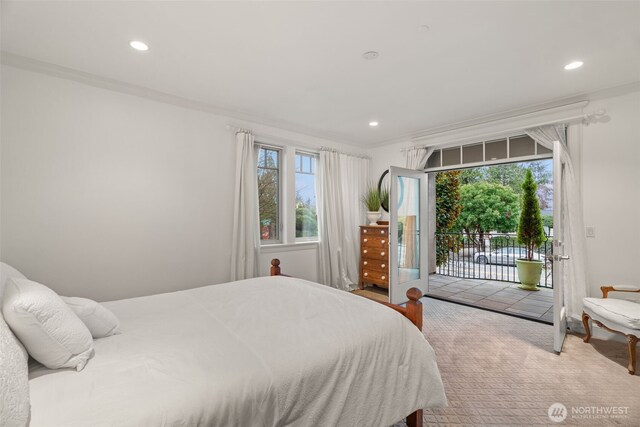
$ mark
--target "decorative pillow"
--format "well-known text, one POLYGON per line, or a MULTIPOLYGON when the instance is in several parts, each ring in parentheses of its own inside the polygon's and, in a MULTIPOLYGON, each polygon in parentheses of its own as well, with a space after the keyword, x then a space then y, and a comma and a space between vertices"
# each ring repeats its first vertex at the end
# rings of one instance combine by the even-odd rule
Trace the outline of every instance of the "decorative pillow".
POLYGON ((7 264, 0 262, 0 303, 1 303, 4 289, 6 285, 6 281, 11 277, 22 278, 26 278, 24 275, 14 268, 7 264))
POLYGON ((89 330, 94 338, 101 338, 110 336, 119 333, 119 327, 120 323, 117 317, 109 310, 97 302, 90 299, 77 297, 62 297, 60 298, 67 304, 86 326, 89 330))
POLYGON ((11 331, 0 312, 0 426, 26 426, 29 420, 30 410, 30 405, 28 375, 28 356, 25 349, 11 331))
POLYGON ((7 282, 3 305, 3 312, 6 322, 34 359, 51 369, 66 368, 75 368, 80 372, 93 355, 94 349, 91 334, 85 325, 54 291, 41 284, 26 279, 10 278, 7 282))

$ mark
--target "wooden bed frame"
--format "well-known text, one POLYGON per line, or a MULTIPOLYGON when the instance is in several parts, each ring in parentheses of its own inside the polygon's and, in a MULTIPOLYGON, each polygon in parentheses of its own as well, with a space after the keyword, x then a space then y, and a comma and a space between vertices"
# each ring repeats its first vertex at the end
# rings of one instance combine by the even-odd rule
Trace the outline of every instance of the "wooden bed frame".
MULTIPOLYGON (((370 299, 384 305, 398 312, 407 318, 422 332, 423 317, 422 316, 422 304, 419 300, 423 295, 419 289, 415 288, 410 288, 406 294, 409 300, 406 304, 406 307, 385 302, 378 301, 370 299)), ((406 421, 408 427, 418 427, 423 425, 423 410, 419 409, 407 416, 406 421)), ((270 274, 272 276, 282 276, 291 277, 281 273, 280 263, 280 259, 272 259, 270 274)))

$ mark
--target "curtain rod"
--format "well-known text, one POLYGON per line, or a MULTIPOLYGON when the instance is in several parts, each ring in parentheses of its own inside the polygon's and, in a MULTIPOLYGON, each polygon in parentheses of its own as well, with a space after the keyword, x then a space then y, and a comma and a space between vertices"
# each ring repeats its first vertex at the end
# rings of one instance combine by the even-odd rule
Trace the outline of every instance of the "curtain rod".
POLYGON ((513 133, 523 131, 526 129, 567 122, 571 122, 579 120, 583 121, 587 126, 591 121, 603 116, 606 114, 606 110, 600 109, 595 112, 563 118, 536 124, 519 127, 498 132, 484 134, 477 136, 448 141, 442 144, 420 145, 413 146, 401 149, 400 152, 405 152, 411 149, 418 148, 426 148, 440 145, 444 146, 449 145, 454 145, 459 142, 473 140, 477 139, 477 142, 483 142, 487 139, 498 134, 513 133))
POLYGON ((345 152, 329 147, 323 146, 319 148, 319 151, 324 151, 347 155, 353 157, 365 159, 371 159, 371 157, 366 155, 353 153, 345 152))
POLYGON ((249 133, 253 134, 254 133, 250 130, 245 128, 238 127, 233 125, 226 125, 226 129, 229 131, 231 131, 237 133, 243 132, 245 133, 249 133))
MULTIPOLYGON (((371 157, 361 154, 345 152, 329 147, 323 146, 315 148, 307 144, 301 143, 298 141, 293 141, 285 138, 272 136, 267 134, 260 134, 256 135, 253 131, 233 125, 227 123, 226 129, 235 133, 246 132, 254 135, 257 141, 258 140, 262 137, 268 140, 280 141, 280 143, 287 144, 294 146, 298 146, 303 149, 315 151, 325 151, 334 152, 358 158, 371 159, 371 157)), ((269 142, 266 142, 261 145, 269 146, 269 142)))

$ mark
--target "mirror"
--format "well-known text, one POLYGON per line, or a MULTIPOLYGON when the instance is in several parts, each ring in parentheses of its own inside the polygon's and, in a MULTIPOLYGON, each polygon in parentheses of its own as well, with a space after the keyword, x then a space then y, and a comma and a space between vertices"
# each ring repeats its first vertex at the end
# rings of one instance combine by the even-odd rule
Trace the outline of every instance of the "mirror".
MULTIPOLYGON (((382 189, 387 189, 388 191, 390 187, 389 185, 389 181, 388 176, 389 170, 385 170, 381 175, 378 184, 378 191, 382 193, 382 189)), ((383 201, 381 205, 383 209, 385 212, 389 212, 388 199, 383 201)))
MULTIPOLYGON (((378 191, 382 192, 383 188, 390 192, 390 185, 388 176, 389 170, 385 170, 381 175, 378 184, 378 191)), ((400 180, 398 184, 398 207, 402 206, 404 194, 404 181, 400 180)), ((390 199, 386 199, 381 205, 385 212, 389 212, 389 208, 388 204, 390 199)))

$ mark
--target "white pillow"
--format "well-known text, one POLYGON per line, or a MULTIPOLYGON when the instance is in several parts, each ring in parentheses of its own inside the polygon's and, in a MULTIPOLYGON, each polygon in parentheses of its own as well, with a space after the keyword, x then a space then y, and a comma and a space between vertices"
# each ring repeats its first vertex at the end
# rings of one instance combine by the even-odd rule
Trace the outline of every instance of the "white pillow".
POLYGON ((97 302, 90 299, 77 297, 60 297, 67 304, 86 326, 89 330, 94 338, 101 338, 110 336, 119 333, 119 327, 120 323, 117 317, 109 310, 97 302))
POLYGON ((11 331, 0 313, 0 426, 24 426, 28 425, 30 410, 29 386, 28 377, 28 355, 24 348, 11 331))
POLYGON ((85 325, 54 291, 41 284, 26 279, 10 278, 7 282, 3 305, 4 319, 32 357, 50 369, 67 368, 75 368, 80 372, 93 355, 94 349, 91 334, 85 325))
POLYGON ((26 278, 24 275, 14 268, 7 264, 0 262, 0 302, 1 304, 4 289, 6 285, 6 281, 11 277, 22 278, 26 278))

